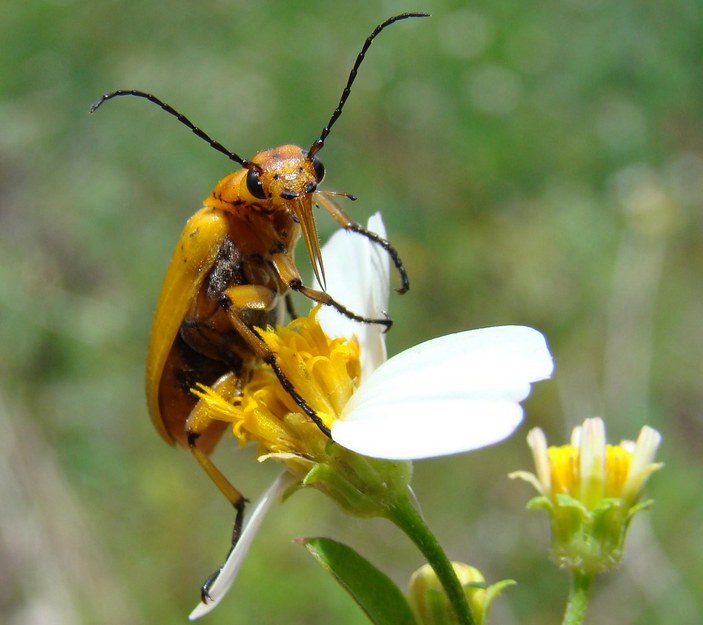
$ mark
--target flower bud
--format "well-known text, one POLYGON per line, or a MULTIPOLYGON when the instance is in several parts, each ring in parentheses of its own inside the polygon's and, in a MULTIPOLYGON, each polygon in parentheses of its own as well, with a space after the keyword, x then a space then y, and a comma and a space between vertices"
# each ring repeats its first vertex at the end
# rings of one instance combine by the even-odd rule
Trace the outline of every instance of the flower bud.
MULTIPOLYGON (((453 625, 457 622, 455 614, 434 571, 428 563, 419 568, 411 577, 409 584, 409 598, 418 620, 423 625, 453 625)), ((486 625, 490 606, 494 598, 506 587, 514 584, 514 580, 504 580, 490 586, 486 585, 484 577, 479 570, 466 564, 453 561, 452 566, 464 590, 476 625, 486 625)))
POLYGON ((640 501, 643 488, 650 474, 663 466, 653 462, 661 437, 658 432, 646 426, 642 428, 637 442, 624 441, 619 445, 606 445, 604 422, 600 418, 586 419, 583 425, 574 429, 570 445, 547 447, 545 435, 538 427, 529 432, 527 441, 532 451, 536 469, 535 474, 519 471, 512 473, 509 477, 523 479, 535 486, 540 495, 529 502, 529 509, 542 508, 550 513, 553 553, 558 565, 584 575, 598 574, 614 568, 621 561, 626 533, 631 520, 636 513, 651 505, 652 501, 640 501))

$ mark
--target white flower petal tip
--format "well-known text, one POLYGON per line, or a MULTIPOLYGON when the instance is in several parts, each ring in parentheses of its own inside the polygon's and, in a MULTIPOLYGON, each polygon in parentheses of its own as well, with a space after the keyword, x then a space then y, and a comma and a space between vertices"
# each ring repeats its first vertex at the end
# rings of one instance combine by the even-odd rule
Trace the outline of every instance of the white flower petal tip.
MULTIPOLYGON (((390 274, 390 262, 388 254, 381 247, 355 232, 342 230, 335 233, 322 248, 326 274, 326 290, 336 301, 341 302, 350 310, 365 317, 383 319, 388 309, 390 274)), ((362 369, 365 375, 386 360, 385 341, 383 335, 383 326, 376 324, 362 324, 348 318, 329 306, 323 306, 318 314, 318 321, 327 335, 333 338, 356 338, 364 348, 362 354, 362 369)), ((379 212, 369 218, 367 225, 368 230, 386 238, 386 230, 379 212)), ((313 279, 313 287, 321 288, 318 282, 313 279)))
POLYGON ((553 370, 553 362, 543 335, 534 329, 521 326, 504 326, 470 331, 440 337, 414 347, 392 358, 372 373, 347 404, 342 419, 332 425, 332 437, 339 444, 364 455, 397 460, 419 459, 465 452, 496 443, 511 435, 522 421, 523 412, 519 403, 529 395, 531 383, 550 377, 553 370))
POLYGON ((209 598, 198 603, 189 616, 189 620, 194 621, 211 612, 222 600, 231 587, 241 567, 256 534, 264 518, 273 504, 279 501, 282 495, 295 481, 289 472, 283 472, 259 498, 253 506, 241 534, 239 541, 229 554, 208 592, 209 598))

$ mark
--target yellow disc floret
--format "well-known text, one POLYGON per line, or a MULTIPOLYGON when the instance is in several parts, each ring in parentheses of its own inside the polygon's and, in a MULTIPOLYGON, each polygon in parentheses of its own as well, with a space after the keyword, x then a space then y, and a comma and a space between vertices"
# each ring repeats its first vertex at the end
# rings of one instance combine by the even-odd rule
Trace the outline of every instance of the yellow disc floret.
MULTIPOLYGON (((202 386, 193 391, 208 404, 208 413, 211 418, 232 423, 233 433, 243 446, 251 441, 257 444, 260 458, 276 457, 290 467, 291 463, 301 470, 309 468, 309 462, 317 459, 328 441, 316 425, 302 411, 293 398, 282 386, 270 367, 262 365, 245 386, 240 397, 234 402, 228 401, 211 388, 202 386)), ((360 383, 361 372, 358 343, 354 340, 328 337, 317 322, 317 306, 309 316, 296 319, 286 326, 258 331, 262 339, 275 354, 280 367, 297 392, 317 414, 328 429, 338 419, 347 402, 360 383)))
POLYGON ((632 453, 621 446, 607 444, 605 450, 605 456, 603 460, 603 478, 594 480, 592 476, 581 475, 580 450, 572 445, 555 446, 549 447, 547 451, 549 459, 552 495, 561 494, 568 495, 583 502, 587 505, 596 504, 604 497, 621 497, 630 469, 632 453), (598 496, 596 501, 590 501, 591 497, 585 496, 595 490, 598 496))

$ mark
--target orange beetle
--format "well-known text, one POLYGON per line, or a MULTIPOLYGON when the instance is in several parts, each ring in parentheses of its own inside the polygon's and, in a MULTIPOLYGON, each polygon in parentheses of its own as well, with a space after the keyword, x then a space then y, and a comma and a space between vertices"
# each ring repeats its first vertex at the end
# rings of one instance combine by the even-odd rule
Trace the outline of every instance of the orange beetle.
MULTIPOLYGON (((199 384, 211 386, 223 397, 235 399, 261 361, 271 366, 282 384, 301 408, 328 436, 329 431, 281 371, 275 356, 262 341, 254 328, 281 323, 284 311, 283 302, 293 290, 316 302, 329 305, 350 318, 366 323, 391 324, 390 319, 370 319, 354 314, 323 291, 305 286, 293 259, 294 246, 302 233, 318 282, 324 286, 324 270, 313 212, 315 206, 323 206, 342 227, 363 235, 387 250, 400 274, 403 285, 397 290, 404 293, 410 285, 401 260, 391 243, 350 220, 332 199, 332 195, 353 196, 317 190, 325 171, 317 155, 343 109, 359 67, 373 39, 390 24, 409 17, 426 17, 424 13, 405 13, 391 17, 375 28, 366 40, 351 71, 337 107, 318 138, 308 150, 289 144, 259 153, 247 161, 214 140, 176 110, 153 95, 138 90, 119 90, 104 95, 91 106, 92 113, 108 100, 118 96, 137 96, 156 104, 183 123, 208 144, 243 167, 220 180, 199 211, 189 219, 179 239, 163 283, 154 318, 146 365, 146 388, 149 410, 155 427, 166 441, 187 447, 237 511, 232 541, 235 545, 242 525, 245 498, 214 465, 209 456, 227 424, 211 420, 199 399, 191 391, 199 384)), ((207 593, 208 581, 202 591, 207 593)))

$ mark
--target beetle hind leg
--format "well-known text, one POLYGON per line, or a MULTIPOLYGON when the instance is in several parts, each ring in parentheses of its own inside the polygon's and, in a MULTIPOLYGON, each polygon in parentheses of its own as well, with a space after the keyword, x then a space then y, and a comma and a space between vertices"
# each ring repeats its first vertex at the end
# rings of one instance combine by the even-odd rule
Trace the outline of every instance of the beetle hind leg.
MULTIPOLYGON (((243 525, 245 506, 248 501, 229 481, 206 454, 197 447, 197 435, 190 434, 188 438, 191 452, 206 473, 235 508, 235 517, 232 530, 230 546, 224 561, 226 561, 236 546, 241 536, 243 525)), ((204 604, 210 599, 209 591, 221 573, 221 566, 208 576, 201 587, 201 599, 204 604)))
MULTIPOLYGON (((238 542, 242 532, 245 507, 248 500, 243 495, 228 479, 213 462, 208 453, 198 446, 198 441, 201 435, 213 421, 209 415, 206 403, 200 400, 195 405, 186 422, 186 437, 189 450, 198 463, 212 481, 235 509, 235 514, 228 557, 238 542)), ((211 386, 217 393, 225 397, 230 401, 236 401, 237 397, 241 395, 241 378, 232 372, 228 372, 221 377, 211 386)), ((201 599, 209 598, 208 591, 220 573, 219 569, 209 576, 201 588, 201 599)))
MULTIPOLYGON (((245 500, 244 496, 234 487, 226 477, 216 466, 211 459, 209 453, 198 447, 198 439, 213 422, 206 403, 200 399, 195 405, 186 421, 186 436, 188 448, 201 467, 237 511, 237 521, 234 526, 241 525, 245 500)), ((236 401, 237 397, 241 396, 241 378, 233 372, 228 372, 220 377, 212 386, 213 390, 229 401, 236 401)))

